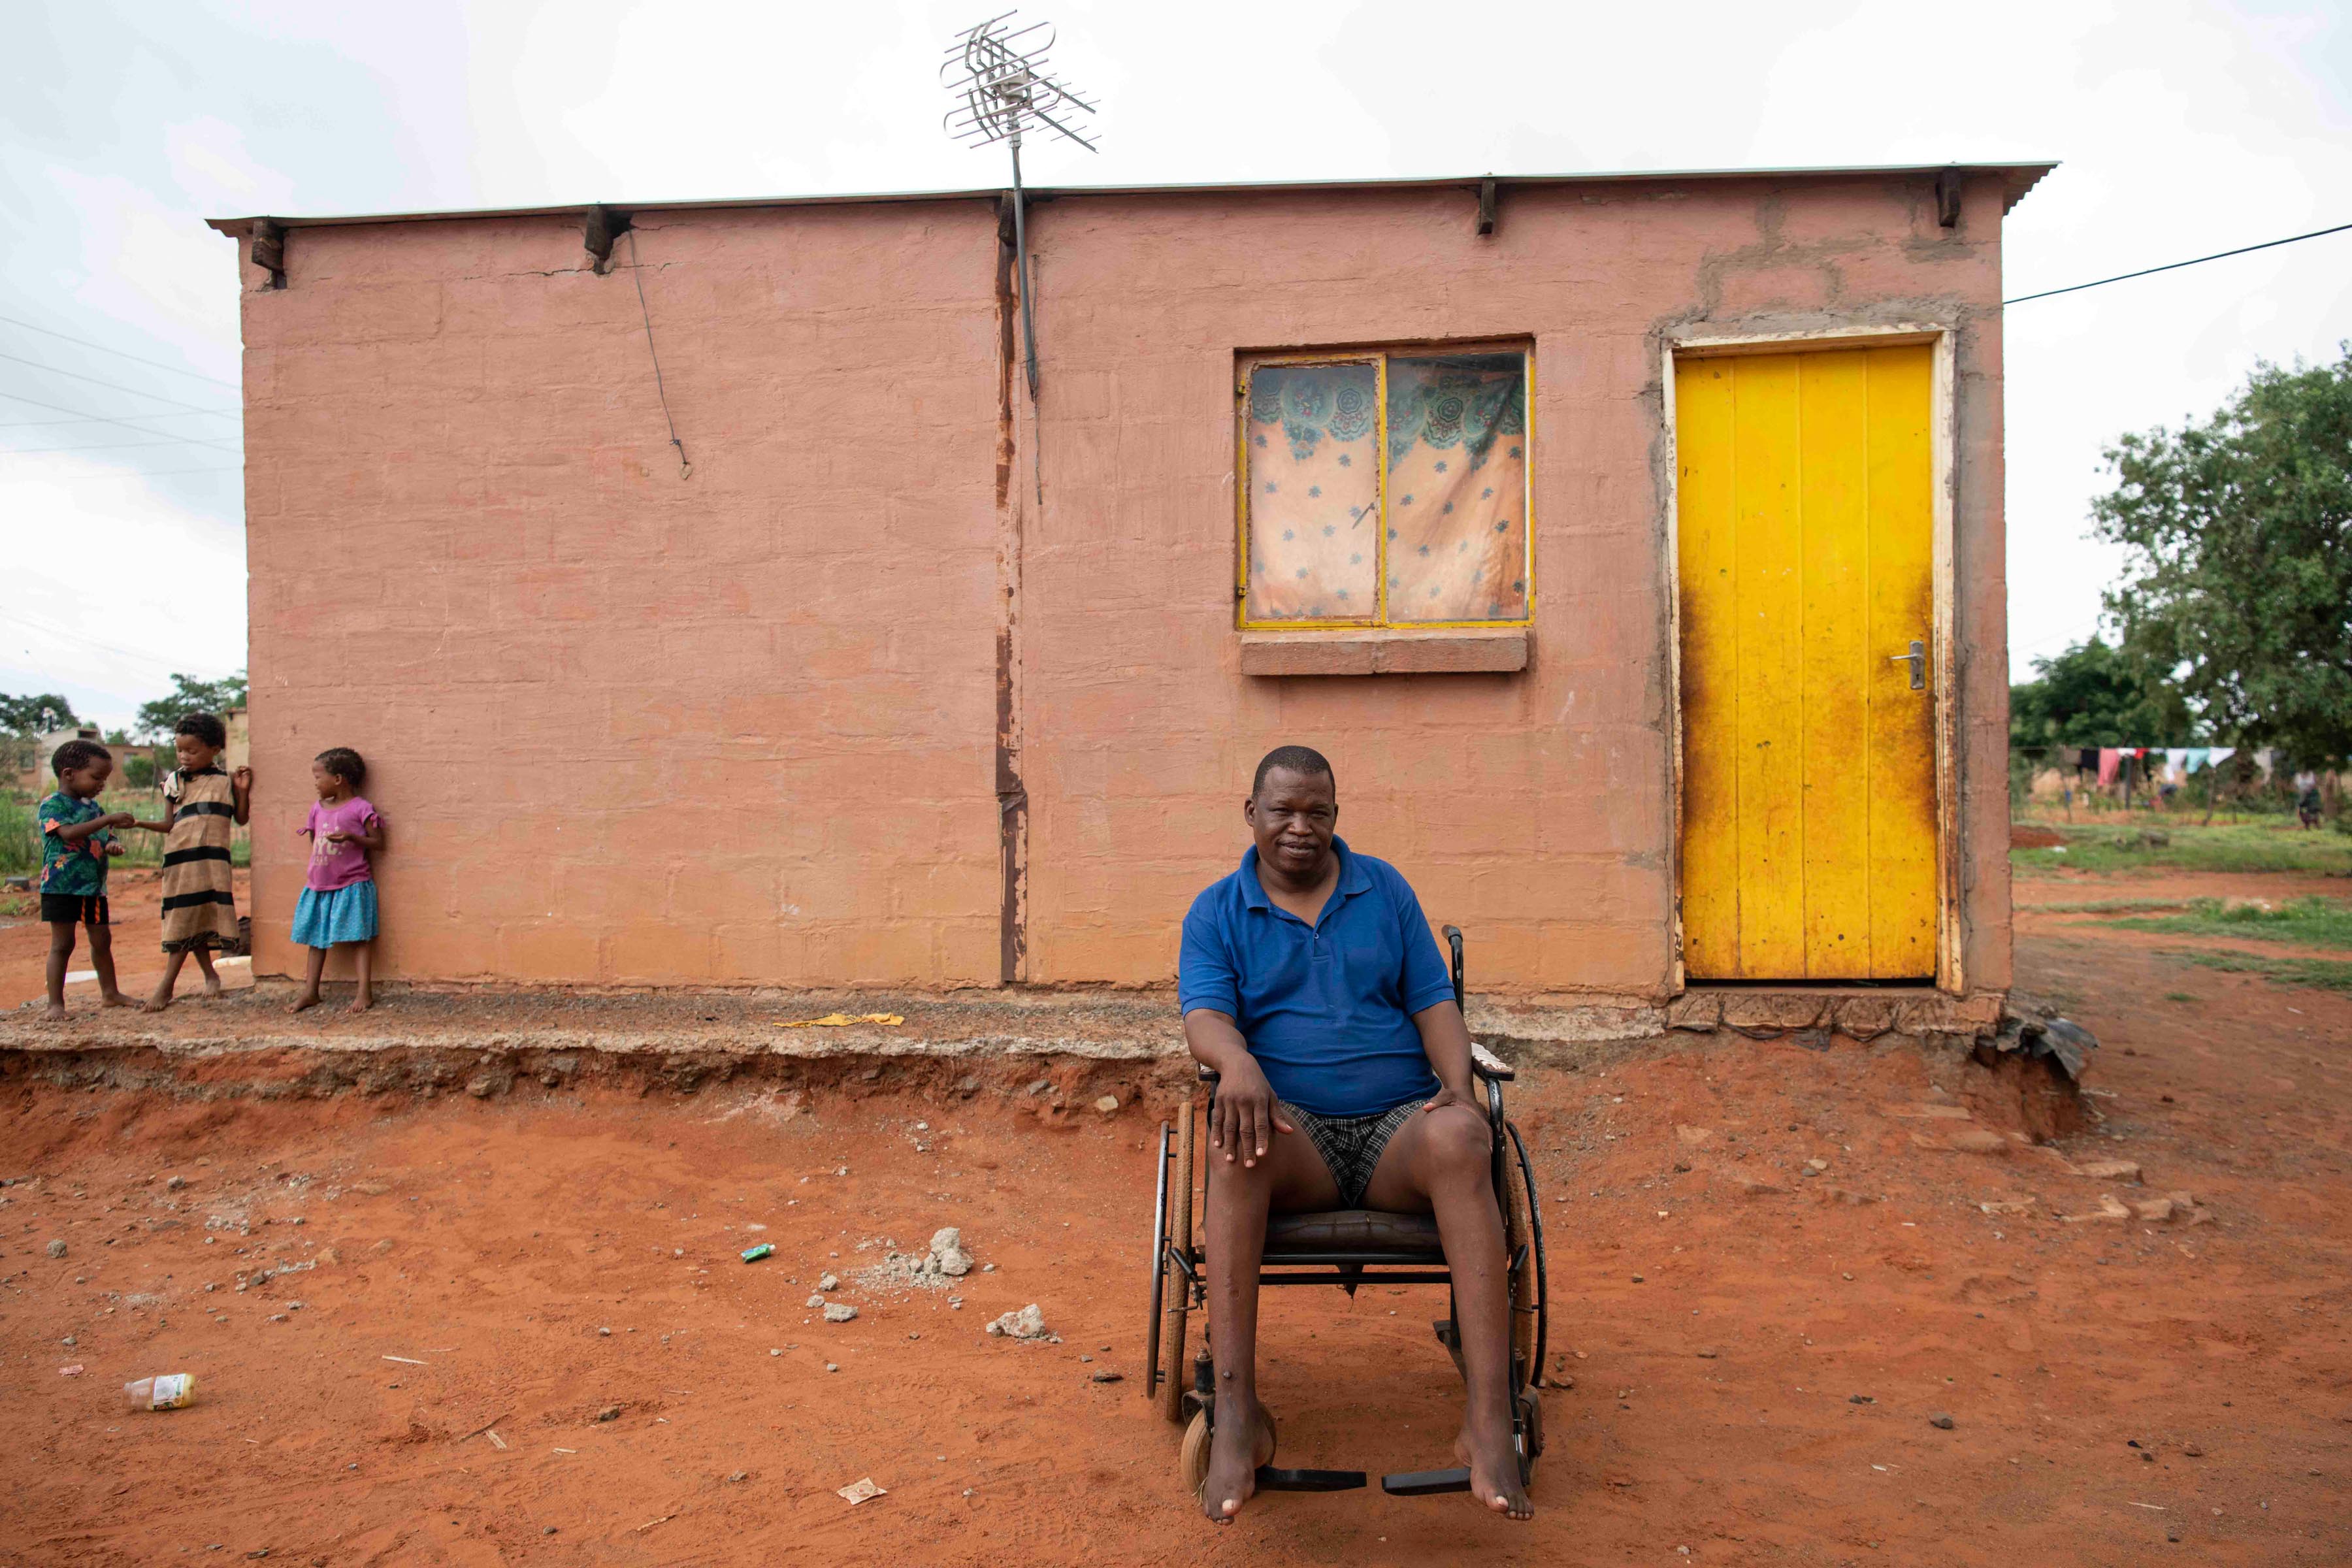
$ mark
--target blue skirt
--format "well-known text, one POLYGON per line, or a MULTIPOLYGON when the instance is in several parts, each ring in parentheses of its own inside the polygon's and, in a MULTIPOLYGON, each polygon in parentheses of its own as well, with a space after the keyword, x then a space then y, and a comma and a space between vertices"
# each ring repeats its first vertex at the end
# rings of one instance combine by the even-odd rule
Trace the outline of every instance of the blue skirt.
POLYGON ((377 935, 378 906, 376 887, 371 877, 331 892, 304 888, 292 922, 291 938, 295 944, 316 948, 372 941, 377 935))

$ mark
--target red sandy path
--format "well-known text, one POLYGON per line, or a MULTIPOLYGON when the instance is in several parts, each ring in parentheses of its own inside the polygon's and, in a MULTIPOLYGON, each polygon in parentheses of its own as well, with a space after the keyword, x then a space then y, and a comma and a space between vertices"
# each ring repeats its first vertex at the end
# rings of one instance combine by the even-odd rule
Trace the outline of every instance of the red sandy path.
MULTIPOLYGON (((1514 1104, 1537 1150, 1552 1226, 1553 1339, 1578 1386, 1546 1394, 1552 1435, 1529 1527, 1480 1517, 1463 1499, 1268 1497, 1230 1531, 1202 1526, 1173 1479, 1175 1437, 1139 1396, 1150 1115, 1054 1128, 992 1095, 957 1104, 826 1092, 795 1116, 740 1088, 683 1097, 200 1103, 12 1086, 0 1128, 0 1173, 43 1174, 1 1195, 0 1563, 200 1561, 504 1563, 1423 1562, 1832 1563, 2340 1563, 2352 1559, 2352 1350, 2347 1343, 2352 999, 2194 970, 2072 927, 2022 942, 2027 984, 2072 995, 2100 1037, 2105 1131, 2074 1152, 2142 1160, 2153 1191, 2190 1188, 2216 1218, 2194 1228, 1986 1217, 1973 1205, 2003 1193, 2037 1192, 2074 1213, 2114 1186, 2059 1173, 2045 1156, 1928 1153, 1882 1108, 1927 1092, 1917 1053, 1686 1037, 1582 1068, 1532 1071, 1514 1104), (940 1294, 847 1291, 859 1321, 827 1328, 800 1304, 817 1273, 867 1263, 856 1242, 881 1234, 912 1247, 948 1223, 997 1271, 967 1279, 960 1313, 940 1294), (201 1378, 190 1410, 133 1416, 110 1404, 122 1379, 171 1369, 201 1378), (1024 1347, 983 1336, 986 1318, 1035 1300, 1066 1343, 1024 1347), (236 1268, 332 1248, 333 1260, 239 1295, 236 1268), (1787 1194, 1741 1196, 1724 1166, 1774 1173, 1787 1194), (832 1489, 869 1474, 891 1495, 852 1510, 832 1489), (495 1417, 506 1451, 464 1435, 495 1417), (758 1239, 778 1256, 747 1267, 734 1254, 758 1239)), ((1427 1327, 1441 1294, 1271 1292, 1265 1379, 1288 1462, 1402 1469, 1445 1463, 1455 1386, 1427 1327)))
MULTIPOLYGON (((163 973, 159 870, 117 868, 109 875, 109 903, 118 984, 127 996, 144 997, 163 973)), ((0 918, 0 1009, 45 999, 47 957, 50 941, 49 928, 29 910, 23 916, 0 918)), ((69 982, 67 994, 69 1009, 96 1007, 99 990, 94 981, 69 982)), ((249 871, 240 868, 233 873, 233 888, 239 912, 249 910, 249 871)), ((239 963, 221 970, 225 986, 233 989, 250 984, 248 965, 239 963)), ((92 967, 85 932, 78 936, 70 973, 87 972, 92 967)), ((184 969, 179 993, 184 996, 200 989, 201 976, 192 964, 184 969)))

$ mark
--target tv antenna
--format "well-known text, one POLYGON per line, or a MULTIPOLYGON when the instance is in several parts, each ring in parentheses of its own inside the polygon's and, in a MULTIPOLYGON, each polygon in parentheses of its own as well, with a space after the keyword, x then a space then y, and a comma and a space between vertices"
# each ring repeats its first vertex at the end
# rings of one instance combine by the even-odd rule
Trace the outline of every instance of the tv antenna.
POLYGON ((1098 148, 1081 130, 1080 115, 1094 115, 1098 106, 1044 70, 1056 32, 1047 22, 1012 27, 1015 12, 1006 12, 960 32, 940 68, 940 82, 958 96, 959 103, 943 118, 943 127, 951 137, 974 147, 1006 142, 1011 153, 1016 253, 1022 305, 1026 379, 1033 404, 1037 396, 1038 372, 1025 238, 1025 200, 1021 175, 1020 155, 1024 133, 1043 128, 1095 153, 1098 148))

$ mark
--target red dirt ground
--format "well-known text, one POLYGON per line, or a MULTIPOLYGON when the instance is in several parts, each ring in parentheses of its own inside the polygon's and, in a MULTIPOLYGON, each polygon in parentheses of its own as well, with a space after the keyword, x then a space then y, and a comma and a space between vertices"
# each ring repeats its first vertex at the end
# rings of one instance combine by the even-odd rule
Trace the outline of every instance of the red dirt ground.
MULTIPOLYGON (((1028 1099, 720 1087, 689 1094, 520 1089, 499 1097, 210 1100, 10 1081, 0 1097, 0 1563, 602 1563, 1107 1562, 2339 1564, 2352 1560, 2352 1355, 2345 1323, 2352 1261, 2352 997, 2190 968, 2076 916, 2026 914, 2019 950, 2025 985, 2058 998, 2105 1043, 2090 1079, 2103 1120, 2065 1155, 2140 1161, 2145 1185, 2072 1175, 2050 1152, 1946 1152, 1956 1096, 1997 1127, 1980 1072, 1900 1044, 1805 1048, 1718 1033, 1584 1051, 1528 1070, 1512 1101, 1536 1152, 1549 1226, 1555 1366, 1534 1523, 1514 1527, 1458 1499, 1271 1495, 1228 1531, 1205 1526, 1175 1479, 1176 1435, 1140 1397, 1153 1106, 1045 1119, 1028 1099), (855 1272, 952 1224, 984 1265, 950 1293, 860 1287, 855 1272), (2099 1201, 2190 1191, 2208 1223, 2062 1222, 2099 1201), (199 1378, 189 1409, 131 1415, 117 1403, 123 1380, 173 1370, 199 1378), (1034 1300, 1064 1342, 1024 1345, 982 1334, 989 1318, 1034 1300), (827 1326, 802 1304, 828 1268, 857 1321, 827 1326), (888 1495, 852 1508, 834 1489, 869 1475, 888 1495), (240 1293, 247 1270, 314 1264, 240 1293), (2032 1195, 2034 1213, 1986 1215, 1979 1204, 2032 1195)), ((1264 1382, 1289 1464, 1403 1469, 1446 1464, 1457 1386, 1428 1329, 1440 1292, 1269 1292, 1264 1382)), ((2197 891, 2340 893, 2341 882, 2199 877, 2197 891)), ((2086 893, 2021 883, 2022 904, 2086 893)))
MULTIPOLYGON (((143 998, 162 976, 163 962, 160 947, 160 871, 116 868, 109 875, 109 900, 119 984, 126 995, 143 998)), ((50 940, 49 927, 38 920, 30 896, 19 895, 27 913, 0 919, 0 1009, 45 998, 47 956, 50 940)), ((68 1006, 95 1007, 99 989, 93 980, 68 983, 68 1006)), ((249 965, 237 962, 220 970, 226 988, 236 989, 250 984, 249 965)), ((249 910, 249 872, 241 868, 233 873, 233 886, 238 911, 249 910)), ((91 965, 86 933, 79 935, 69 973, 88 972, 91 965)), ((179 992, 184 995, 201 987, 201 975, 191 964, 184 968, 179 992)))

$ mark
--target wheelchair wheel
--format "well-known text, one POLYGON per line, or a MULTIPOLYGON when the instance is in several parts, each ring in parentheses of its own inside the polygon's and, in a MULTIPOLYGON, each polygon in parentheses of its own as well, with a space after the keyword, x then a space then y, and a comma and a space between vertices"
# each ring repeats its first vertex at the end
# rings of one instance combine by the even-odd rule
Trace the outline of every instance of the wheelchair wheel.
MULTIPOLYGON (((1204 1481, 1212 1447, 1212 1428, 1209 1412, 1204 1409, 1194 1413, 1185 1429, 1180 1454, 1180 1468, 1183 1484, 1188 1493, 1198 1496, 1204 1481)), ((1256 1457, 1256 1463, 1262 1467, 1272 1463, 1278 1449, 1278 1426, 1270 1412, 1267 1416, 1269 1432, 1256 1457)))
POLYGON ((1536 1215, 1532 1171, 1516 1126, 1508 1127, 1512 1157, 1506 1157, 1505 1188, 1506 1255, 1521 1260, 1510 1279, 1510 1341, 1513 1356, 1521 1373, 1520 1386, 1530 1390, 1541 1383, 1545 1336, 1544 1262, 1540 1226, 1536 1215))
MULTIPOLYGON (((1191 1294, 1191 1278, 1169 1258, 1168 1248, 1189 1255, 1193 1244, 1192 1209, 1194 1191, 1194 1107, 1189 1100, 1179 1109, 1175 1121, 1174 1154, 1165 1176, 1168 1185, 1166 1239, 1159 1260, 1158 1394, 1161 1412, 1171 1423, 1182 1423, 1186 1415, 1184 1395, 1190 1385, 1190 1367, 1185 1355, 1186 1323, 1191 1294)), ((1202 1463, 1206 1464, 1204 1442, 1202 1463)))
POLYGON ((1198 1496, 1203 1483, 1210 1456, 1211 1430, 1208 1413, 1204 1410, 1194 1414, 1184 1430, 1180 1453, 1180 1471, 1186 1492, 1198 1496))

